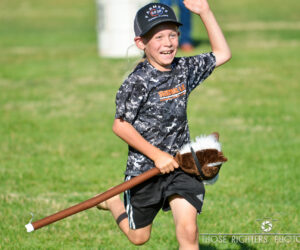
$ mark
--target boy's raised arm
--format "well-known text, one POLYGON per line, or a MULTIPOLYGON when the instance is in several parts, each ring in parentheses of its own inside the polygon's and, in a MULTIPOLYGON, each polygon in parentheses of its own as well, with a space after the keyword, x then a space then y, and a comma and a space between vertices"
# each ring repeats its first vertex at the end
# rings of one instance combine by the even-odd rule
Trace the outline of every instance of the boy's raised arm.
POLYGON ((214 15, 209 6, 207 0, 184 0, 184 3, 187 8, 194 13, 200 16, 205 27, 207 31, 211 46, 212 50, 216 57, 216 67, 221 65, 230 60, 231 56, 231 52, 226 40, 221 29, 214 16, 214 15))

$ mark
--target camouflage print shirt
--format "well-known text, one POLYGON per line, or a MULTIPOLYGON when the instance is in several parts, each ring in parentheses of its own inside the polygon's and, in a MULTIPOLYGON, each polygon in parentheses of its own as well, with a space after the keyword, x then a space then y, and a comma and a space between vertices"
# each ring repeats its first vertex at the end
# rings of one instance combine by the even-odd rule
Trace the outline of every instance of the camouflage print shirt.
MULTIPOLYGON (((120 118, 131 124, 148 142, 162 150, 174 156, 177 150, 190 141, 190 137, 186 113, 188 97, 192 90, 196 87, 209 76, 215 67, 216 60, 213 52, 190 57, 175 58, 172 64, 172 70, 163 72, 156 69, 146 60, 138 65, 121 86, 116 96, 116 113, 115 118, 120 118)), ((140 174, 154 167, 153 161, 133 148, 129 146, 127 166, 125 174, 135 176, 140 174)))

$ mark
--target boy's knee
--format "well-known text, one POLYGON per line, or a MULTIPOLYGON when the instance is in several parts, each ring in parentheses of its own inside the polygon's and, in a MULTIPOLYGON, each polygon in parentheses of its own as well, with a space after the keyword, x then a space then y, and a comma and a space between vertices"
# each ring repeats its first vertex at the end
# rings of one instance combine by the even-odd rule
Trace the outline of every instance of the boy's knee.
POLYGON ((128 237, 131 242, 135 245, 142 245, 146 243, 150 238, 150 234, 146 233, 137 233, 133 234, 128 237))
POLYGON ((176 231, 177 231, 177 235, 178 239, 182 239, 182 240, 190 242, 194 242, 197 241, 198 235, 198 230, 196 225, 186 224, 181 224, 183 225, 178 225, 176 231))

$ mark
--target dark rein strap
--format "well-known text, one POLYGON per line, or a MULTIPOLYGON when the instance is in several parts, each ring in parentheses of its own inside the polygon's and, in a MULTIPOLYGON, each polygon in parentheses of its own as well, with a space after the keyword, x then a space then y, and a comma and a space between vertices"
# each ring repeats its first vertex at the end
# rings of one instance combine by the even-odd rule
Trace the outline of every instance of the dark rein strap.
POLYGON ((203 181, 205 177, 202 171, 201 166, 198 160, 195 152, 191 146, 190 148, 191 152, 195 163, 199 172, 201 178, 203 181))

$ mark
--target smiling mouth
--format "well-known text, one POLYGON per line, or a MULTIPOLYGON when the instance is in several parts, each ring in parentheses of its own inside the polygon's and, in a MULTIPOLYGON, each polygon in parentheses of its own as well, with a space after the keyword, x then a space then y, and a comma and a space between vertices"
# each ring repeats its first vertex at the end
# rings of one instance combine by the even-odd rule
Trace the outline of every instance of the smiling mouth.
POLYGON ((164 51, 166 52, 161 52, 161 54, 168 55, 172 54, 174 52, 172 51, 164 51))

